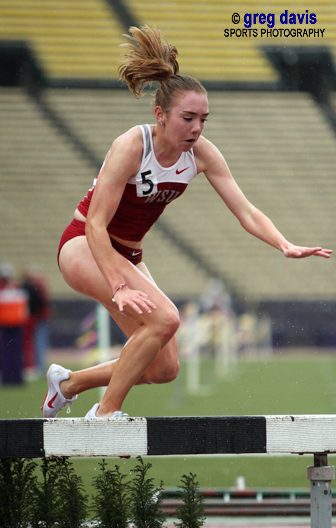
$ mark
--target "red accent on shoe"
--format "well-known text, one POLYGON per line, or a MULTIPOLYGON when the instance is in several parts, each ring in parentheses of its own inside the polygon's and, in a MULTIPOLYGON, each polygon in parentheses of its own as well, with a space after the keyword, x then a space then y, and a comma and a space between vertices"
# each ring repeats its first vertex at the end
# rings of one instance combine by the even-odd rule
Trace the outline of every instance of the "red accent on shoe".
POLYGON ((52 404, 56 398, 58 394, 58 392, 57 392, 54 397, 50 400, 49 400, 48 404, 47 404, 49 408, 54 408, 52 404))
POLYGON ((43 409, 45 402, 47 398, 48 392, 47 392, 43 401, 43 403, 41 407, 42 412, 43 410, 43 409))

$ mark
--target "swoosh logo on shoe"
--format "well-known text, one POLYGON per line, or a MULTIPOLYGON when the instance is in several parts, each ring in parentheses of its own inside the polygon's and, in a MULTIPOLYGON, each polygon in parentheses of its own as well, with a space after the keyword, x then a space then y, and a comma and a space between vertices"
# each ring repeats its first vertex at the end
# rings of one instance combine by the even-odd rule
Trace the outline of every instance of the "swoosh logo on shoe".
POLYGON ((58 394, 58 392, 57 392, 54 397, 50 400, 49 399, 47 406, 48 404, 48 407, 53 409, 54 408, 53 405, 52 405, 56 398, 58 394))
POLYGON ((180 175, 178 174, 180 174, 189 168, 188 166, 187 168, 185 168, 179 171, 180 170, 176 169, 176 174, 180 175))

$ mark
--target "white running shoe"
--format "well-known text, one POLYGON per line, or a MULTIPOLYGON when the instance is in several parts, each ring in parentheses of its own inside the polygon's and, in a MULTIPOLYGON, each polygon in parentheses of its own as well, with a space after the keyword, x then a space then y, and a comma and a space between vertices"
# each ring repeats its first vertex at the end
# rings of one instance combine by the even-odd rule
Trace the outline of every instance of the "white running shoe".
POLYGON ((85 418, 99 418, 96 416, 96 412, 99 406, 99 403, 96 403, 87 413, 85 416, 85 418))
MULTIPOLYGON (((85 418, 100 418, 96 416, 96 412, 99 406, 99 403, 96 403, 85 416, 85 418)), ((128 414, 121 411, 115 411, 110 418, 115 418, 128 417, 128 414)))
POLYGON ((53 364, 49 368, 47 374, 48 390, 41 409, 42 411, 43 418, 55 418, 60 410, 68 403, 67 413, 70 413, 70 407, 74 401, 78 399, 78 394, 67 400, 63 395, 60 389, 60 385, 61 381, 69 379, 71 370, 66 369, 59 365, 53 364))

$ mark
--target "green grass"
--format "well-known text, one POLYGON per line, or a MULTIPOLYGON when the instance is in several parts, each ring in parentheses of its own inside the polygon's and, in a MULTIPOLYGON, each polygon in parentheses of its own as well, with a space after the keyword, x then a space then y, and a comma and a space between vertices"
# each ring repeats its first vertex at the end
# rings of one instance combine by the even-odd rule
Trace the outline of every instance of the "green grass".
MULTIPOLYGON (((183 363, 178 380, 170 384, 157 386, 142 386, 133 388, 125 401, 124 410, 131 416, 244 415, 255 414, 327 414, 336 412, 336 362, 332 355, 288 355, 266 360, 240 361, 234 371, 222 380, 216 379, 212 362, 206 359, 202 364, 202 382, 211 386, 211 393, 206 396, 191 396, 186 393, 186 367, 183 363)), ((262 456, 198 457, 153 457, 149 459, 153 465, 151 472, 158 482, 162 479, 166 487, 175 487, 180 484, 181 475, 191 472, 196 474, 201 487, 233 487, 238 476, 244 476, 248 487, 292 487, 309 488, 309 483, 306 476, 306 467, 313 462, 311 456, 274 457, 266 455, 262 456)), ((46 380, 27 383, 22 387, 5 387, 0 385, 0 418, 33 418, 41 416, 40 409, 46 390, 46 380)), ((73 464, 78 474, 82 475, 89 492, 92 477, 97 474, 100 459, 74 459, 73 464)), ((72 407, 71 417, 83 416, 99 398, 98 390, 82 394, 72 407)), ((111 466, 118 464, 125 474, 135 465, 135 459, 123 460, 117 458, 108 461, 111 466)), ((64 409, 59 416, 67 416, 64 409)), ((330 463, 335 464, 331 456, 330 463)))

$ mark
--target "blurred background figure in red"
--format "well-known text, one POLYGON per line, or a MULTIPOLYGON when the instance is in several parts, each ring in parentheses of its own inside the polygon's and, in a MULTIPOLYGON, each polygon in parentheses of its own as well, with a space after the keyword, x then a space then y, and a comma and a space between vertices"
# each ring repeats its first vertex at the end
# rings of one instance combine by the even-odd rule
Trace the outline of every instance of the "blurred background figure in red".
POLYGON ((27 294, 20 286, 18 282, 15 278, 15 271, 13 265, 9 262, 0 262, 0 361, 2 384, 21 384, 23 381, 23 330, 28 318, 28 298, 27 294))

